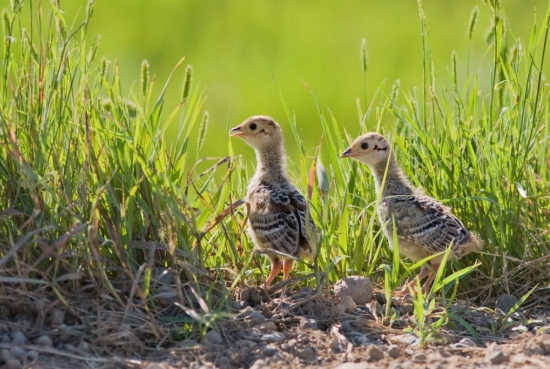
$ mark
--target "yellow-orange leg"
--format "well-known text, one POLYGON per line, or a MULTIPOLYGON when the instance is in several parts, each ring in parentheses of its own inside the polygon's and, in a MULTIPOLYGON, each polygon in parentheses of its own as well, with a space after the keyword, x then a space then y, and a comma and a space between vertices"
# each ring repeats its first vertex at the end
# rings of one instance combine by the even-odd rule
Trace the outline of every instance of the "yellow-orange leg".
POLYGON ((293 259, 285 259, 283 262, 283 280, 287 280, 289 275, 292 268, 293 263, 293 259))
POLYGON ((269 286, 274 278, 275 278, 280 271, 283 266, 283 264, 279 261, 274 261, 273 263, 272 261, 271 271, 268 277, 265 282, 266 286, 269 286))
POLYGON ((409 290, 416 291, 416 283, 417 279, 421 280, 428 276, 428 278, 422 286, 422 290, 423 294, 427 293, 431 285, 440 266, 440 263, 432 266, 423 265, 419 274, 419 275, 410 282, 404 286, 399 291, 395 291, 394 296, 404 296, 409 293, 409 290))

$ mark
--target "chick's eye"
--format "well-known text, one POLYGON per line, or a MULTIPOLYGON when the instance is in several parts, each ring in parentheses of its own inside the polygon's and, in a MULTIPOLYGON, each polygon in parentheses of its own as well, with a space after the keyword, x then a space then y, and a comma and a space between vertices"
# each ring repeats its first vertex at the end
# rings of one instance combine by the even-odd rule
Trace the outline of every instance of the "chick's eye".
POLYGON ((249 128, 253 131, 256 130, 257 126, 255 123, 251 123, 253 124, 250 124, 249 128))
POLYGON ((368 143, 364 142, 363 142, 360 147, 362 148, 360 149, 366 150, 368 147, 368 143))

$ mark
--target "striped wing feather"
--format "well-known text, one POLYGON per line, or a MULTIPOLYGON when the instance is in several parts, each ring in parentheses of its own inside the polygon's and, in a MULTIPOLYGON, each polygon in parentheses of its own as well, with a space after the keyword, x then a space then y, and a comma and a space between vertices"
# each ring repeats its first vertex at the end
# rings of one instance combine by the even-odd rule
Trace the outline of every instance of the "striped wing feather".
MULTIPOLYGON (((271 249, 295 256, 311 251, 311 245, 307 238, 307 231, 305 225, 307 204, 303 196, 294 187, 277 187, 266 184, 262 184, 256 188, 249 191, 248 198, 250 209, 249 222, 256 239, 259 243, 258 248, 271 249)), ((316 226, 310 216, 310 225, 314 231, 316 226)))
POLYGON ((459 219, 450 213, 449 209, 441 204, 436 200, 426 196, 405 196, 392 199, 389 203, 390 213, 395 217, 396 232, 398 236, 411 243, 435 253, 445 251, 452 241, 452 251, 455 252, 463 245, 469 242, 470 238, 470 233, 459 219))

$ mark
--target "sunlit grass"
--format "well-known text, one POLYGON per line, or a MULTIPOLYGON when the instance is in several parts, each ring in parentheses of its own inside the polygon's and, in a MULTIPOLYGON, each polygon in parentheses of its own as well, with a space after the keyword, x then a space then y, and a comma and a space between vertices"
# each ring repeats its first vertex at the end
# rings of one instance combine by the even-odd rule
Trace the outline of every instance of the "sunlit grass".
MULTIPOLYGON (((45 280, 62 297, 57 287, 71 290, 89 282, 106 287, 115 298, 121 299, 111 282, 121 278, 139 281, 138 295, 148 305, 151 269, 162 265, 178 271, 176 283, 191 282, 203 273, 211 284, 219 283, 231 291, 238 286, 262 284, 269 261, 254 254, 252 245, 244 230, 245 207, 237 207, 222 219, 218 217, 230 204, 244 197, 255 163, 244 160, 227 136, 227 158, 204 158, 191 163, 190 141, 200 157, 209 126, 204 90, 193 82, 193 68, 183 71, 184 57, 177 64, 158 96, 153 96, 153 66, 144 61, 135 78, 140 82, 129 94, 121 90, 118 63, 97 57, 97 45, 83 43, 90 7, 83 22, 70 27, 53 1, 40 12, 33 8, 34 17, 52 17, 52 22, 37 19, 41 27, 22 30, 16 1, 3 11, 4 53, 0 83, 0 265, 5 275, 18 275, 17 282, 45 280), (183 78, 180 103, 175 106, 165 106, 165 90, 175 78, 183 78), (176 130, 177 136, 167 140, 166 133, 176 130)), ((502 9, 493 8, 495 26, 487 46, 491 62, 485 70, 472 72, 464 85, 442 83, 430 59, 429 34, 424 17, 424 85, 419 88, 381 85, 370 101, 357 101, 360 131, 378 130, 390 139, 403 169, 415 184, 450 206, 470 230, 485 240, 485 249, 441 269, 428 296, 419 296, 415 303, 418 330, 428 334, 426 315, 433 313, 436 295, 454 300, 458 295, 482 302, 504 291, 524 295, 538 283, 548 283, 546 255, 550 252, 550 213, 548 91, 542 71, 548 29, 534 30, 527 43, 512 36, 502 9), (489 85, 481 85, 481 74, 492 76, 489 85), (367 126, 366 121, 377 121, 376 126, 367 126)), ((389 293, 403 282, 411 264, 389 252, 376 215, 377 200, 369 168, 338 157, 356 133, 345 132, 335 115, 310 92, 318 110, 318 130, 304 131, 294 112, 300 105, 286 100, 284 91, 275 82, 286 116, 282 129, 293 133, 286 146, 297 146, 299 155, 289 158, 291 179, 306 193, 313 167, 317 175, 311 195, 311 215, 320 229, 318 265, 331 282, 350 274, 367 275, 389 293), (320 145, 306 148, 302 136, 314 135, 320 145)), ((201 307, 204 314, 216 316, 216 309, 227 308, 225 300, 215 306, 201 307)), ((311 274, 308 265, 298 263, 293 275, 311 274)), ((450 55, 452 75, 460 61, 450 55)), ((365 53, 363 73, 368 73, 365 53)), ((180 294, 178 303, 187 304, 180 294)), ((543 23, 549 25, 548 12, 543 23)))

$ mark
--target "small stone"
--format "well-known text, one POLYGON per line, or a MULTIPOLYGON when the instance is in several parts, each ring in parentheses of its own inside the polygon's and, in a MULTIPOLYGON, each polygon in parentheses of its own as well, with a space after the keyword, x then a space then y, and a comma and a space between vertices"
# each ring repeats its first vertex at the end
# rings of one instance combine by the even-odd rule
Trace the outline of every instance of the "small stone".
POLYGON ((292 295, 289 299, 291 301, 296 301, 300 299, 304 298, 310 295, 311 294, 313 294, 313 290, 309 287, 303 287, 292 295))
POLYGON ((283 338, 280 334, 276 333, 269 333, 271 334, 266 334, 262 336, 262 340, 266 342, 280 342, 284 339, 283 338))
POLYGON ((249 340, 241 339, 243 340, 238 340, 235 342, 235 346, 241 348, 250 349, 256 346, 257 344, 258 343, 249 340))
POLYGON ((339 305, 339 310, 348 313, 353 313, 357 307, 356 303, 355 302, 351 296, 347 295, 342 297, 341 296, 341 301, 339 305))
POLYGON ((277 326, 272 322, 266 322, 254 326, 253 328, 258 330, 262 332, 277 331, 277 326))
POLYGON ((304 346, 299 346, 296 350, 296 356, 300 359, 307 362, 312 362, 316 360, 317 356, 315 351, 311 346, 307 346, 303 347, 304 346))
POLYGON ((534 355, 544 355, 545 353, 544 349, 541 346, 533 344, 534 345, 529 345, 528 349, 531 354, 534 355))
POLYGON ((378 361, 383 359, 384 357, 384 353, 381 349, 374 345, 370 345, 367 349, 367 354, 369 362, 370 361, 378 361))
POLYGON ((36 339, 34 342, 36 345, 47 347, 53 347, 53 344, 50 338, 46 335, 42 335, 37 338, 36 339))
POLYGON ((508 314, 509 312, 512 308, 518 301, 518 299, 513 295, 508 294, 504 294, 497 297, 495 304, 495 310, 499 310, 503 312, 504 314, 508 314))
POLYGON ((390 345, 388 348, 388 354, 391 358, 396 359, 401 356, 401 349, 396 345, 390 345))
POLYGON ((11 340, 8 334, 4 334, 0 336, 0 343, 11 343, 11 340))
POLYGON ((336 369, 368 369, 369 365, 366 363, 357 363, 350 362, 346 363, 343 363, 336 367, 336 369))
POLYGON ((26 354, 28 360, 33 361, 37 359, 39 354, 38 353, 37 351, 33 350, 28 350, 26 354))
POLYGON ((11 357, 21 360, 24 360, 26 354, 25 350, 20 347, 16 347, 18 346, 11 348, 11 357))
POLYGON ((58 309, 55 309, 51 312, 50 317, 50 323, 55 326, 59 326, 59 325, 63 324, 65 315, 64 311, 58 309))
POLYGON ((64 347, 65 350, 73 353, 76 352, 76 347, 72 344, 65 344, 64 347))
POLYGON ((466 337, 462 339, 457 343, 452 345, 453 348, 464 348, 475 347, 476 345, 474 341, 469 337, 466 337))
POLYGON ((278 350, 273 344, 272 344, 270 344, 266 346, 262 351, 266 356, 272 356, 279 351, 278 350))
POLYGON ((254 362, 254 364, 249 368, 252 369, 263 369, 268 367, 267 363, 263 359, 259 359, 254 362))
POLYGON ((270 361, 274 363, 281 362, 285 361, 284 355, 281 352, 277 351, 272 357, 270 361))
POLYGON ((210 344, 222 344, 223 342, 223 340, 219 333, 214 330, 211 330, 207 332, 205 336, 205 340, 210 344))
POLYGON ((307 329, 316 330, 318 329, 318 325, 316 320, 309 318, 302 317, 300 321, 300 328, 304 330, 307 329))
POLYGON ((20 361, 16 359, 12 358, 5 363, 4 369, 21 369, 22 367, 22 365, 20 361))
POLYGON ((494 365, 498 365, 508 360, 508 358, 500 349, 488 354, 485 358, 492 363, 494 365))
POLYGON ((414 313, 414 305, 412 304, 401 304, 403 305, 399 305, 397 309, 401 315, 410 315, 414 313))
POLYGON ((238 311, 244 310, 246 308, 250 306, 249 302, 247 301, 232 301, 231 306, 233 310, 238 311))
POLYGON ((418 337, 416 335, 409 333, 406 334, 391 336, 390 340, 392 341, 414 347, 419 345, 420 341, 418 337))
POLYGON ((168 268, 162 267, 158 267, 153 269, 151 274, 153 279, 158 283, 166 284, 170 285, 174 283, 175 281, 174 275, 174 271, 168 268))
POLYGON ((26 338, 24 334, 22 332, 18 331, 14 333, 13 333, 11 342, 16 345, 24 345, 26 342, 26 338))
POLYGON ((0 362, 6 362, 11 358, 11 354, 9 350, 7 349, 4 349, 0 350, 0 362))
POLYGON ((174 305, 177 301, 177 295, 175 291, 168 291, 164 292, 160 292, 156 294, 152 297, 156 304, 160 306, 161 307, 169 307, 174 305))
POLYGON ((245 318, 245 320, 253 325, 257 325, 265 322, 265 318, 261 313, 250 307, 249 307, 245 309, 244 309, 242 314, 245 318))
POLYGON ((544 349, 546 355, 549 355, 550 353, 550 338, 542 336, 541 336, 540 340, 538 343, 538 345, 544 349))
POLYGON ((334 293, 342 299, 345 296, 351 296, 354 302, 359 305, 364 305, 369 302, 372 298, 372 284, 370 279, 360 276, 350 276, 340 280, 336 282, 334 286, 334 293))
POLYGON ((412 356, 412 361, 417 362, 426 362, 427 358, 427 356, 423 353, 418 353, 412 356))
POLYGON ((89 346, 87 342, 81 341, 77 346, 77 350, 81 352, 89 352, 91 351, 89 346))
MULTIPOLYGON (((383 305, 384 305, 387 303, 387 299, 385 293, 381 292, 376 292, 374 296, 376 301, 380 304, 383 305)), ((398 306, 399 304, 399 300, 395 298, 391 298, 391 306, 394 307, 398 306)))

